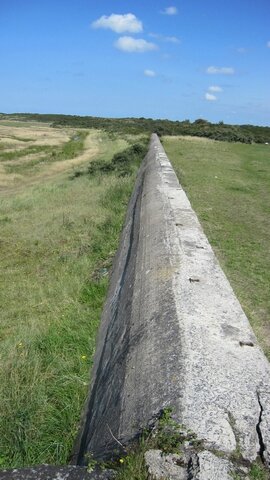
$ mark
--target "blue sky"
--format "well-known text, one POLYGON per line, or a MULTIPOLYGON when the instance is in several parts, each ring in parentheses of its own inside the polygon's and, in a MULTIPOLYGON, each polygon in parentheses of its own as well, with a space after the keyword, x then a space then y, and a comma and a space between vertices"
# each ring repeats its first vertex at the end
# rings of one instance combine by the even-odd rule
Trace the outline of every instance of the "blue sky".
POLYGON ((0 86, 0 111, 8 113, 15 112, 59 113, 113 117, 125 117, 130 116, 174 119, 178 120, 202 118, 230 123, 250 123, 270 126, 270 0, 154 0, 0 0, 0 47, 1 63, 0 86))

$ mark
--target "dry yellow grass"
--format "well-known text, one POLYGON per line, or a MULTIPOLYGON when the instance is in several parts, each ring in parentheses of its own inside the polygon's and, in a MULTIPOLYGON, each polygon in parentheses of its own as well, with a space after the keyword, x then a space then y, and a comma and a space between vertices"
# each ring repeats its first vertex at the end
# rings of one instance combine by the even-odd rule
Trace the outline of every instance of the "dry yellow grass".
POLYGON ((92 159, 102 151, 102 136, 100 132, 95 130, 91 130, 86 137, 84 143, 83 152, 73 158, 54 161, 50 163, 46 162, 46 151, 42 152, 42 147, 46 148, 51 147, 59 147, 63 146, 73 138, 77 131, 72 128, 58 129, 52 128, 47 124, 35 124, 31 123, 20 127, 14 126, 13 122, 0 122, 0 154, 5 154, 14 152, 14 157, 0 160, 0 194, 5 195, 18 192, 25 187, 41 183, 61 174, 70 172, 75 168, 92 159), (25 172, 19 171, 14 171, 14 167, 27 167, 31 162, 38 165, 33 169, 26 169, 25 172), (29 149, 29 147, 37 147, 38 151, 35 153, 30 153, 23 155, 23 150, 29 149))
POLYGON ((7 142, 9 150, 13 147, 17 149, 20 148, 25 148, 26 146, 45 145, 57 146, 62 144, 69 140, 73 132, 74 134, 74 129, 56 129, 52 128, 47 124, 38 123, 38 124, 29 123, 29 126, 14 126, 14 122, 7 122, 9 121, 1 122, 0 120, 0 145, 7 142))

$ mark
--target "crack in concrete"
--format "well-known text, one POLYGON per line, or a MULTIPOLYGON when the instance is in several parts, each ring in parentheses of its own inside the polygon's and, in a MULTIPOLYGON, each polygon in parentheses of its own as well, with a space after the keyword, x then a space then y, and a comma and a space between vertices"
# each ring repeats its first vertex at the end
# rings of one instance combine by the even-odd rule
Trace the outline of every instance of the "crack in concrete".
POLYGON ((264 410, 261 401, 259 392, 257 390, 257 397, 260 409, 259 419, 257 425, 256 424, 256 429, 258 437, 260 448, 258 452, 259 455, 263 463, 265 463, 264 453, 266 449, 265 442, 264 444, 262 432, 260 427, 261 425, 263 412, 264 410))
POLYGON ((200 472, 200 462, 199 455, 196 453, 192 455, 191 456, 188 462, 187 471, 187 480, 195 480, 197 479, 200 472))

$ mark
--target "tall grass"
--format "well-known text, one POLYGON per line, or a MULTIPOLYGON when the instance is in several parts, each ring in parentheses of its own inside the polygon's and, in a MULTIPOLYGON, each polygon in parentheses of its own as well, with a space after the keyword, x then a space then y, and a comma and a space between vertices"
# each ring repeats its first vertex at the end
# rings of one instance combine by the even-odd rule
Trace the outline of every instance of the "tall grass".
POLYGON ((121 179, 115 175, 92 177, 83 176, 73 181, 66 178, 30 188, 22 194, 3 199, 0 204, 1 243, 0 302, 1 308, 0 335, 1 348, 0 353, 0 467, 15 467, 45 463, 63 464, 67 462, 76 433, 81 412, 89 385, 89 374, 92 365, 96 334, 108 283, 109 269, 118 243, 126 208, 133 186, 135 173, 121 179))

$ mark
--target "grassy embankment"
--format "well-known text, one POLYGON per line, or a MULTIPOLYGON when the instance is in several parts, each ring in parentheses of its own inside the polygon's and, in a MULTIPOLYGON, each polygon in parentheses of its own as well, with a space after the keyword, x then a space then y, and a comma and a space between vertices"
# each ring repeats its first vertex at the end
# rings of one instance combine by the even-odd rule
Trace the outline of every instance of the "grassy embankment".
MULTIPOLYGON (((1 173, 4 179, 2 189, 4 194, 0 202, 0 261, 1 265, 0 278, 0 340, 1 344, 0 355, 0 468, 46 463, 66 463, 77 431, 78 423, 89 383, 89 374, 92 364, 96 333, 108 282, 108 272, 118 243, 126 208, 134 182, 134 176, 138 163, 133 165, 129 175, 121 176, 113 170, 108 174, 97 172, 70 179, 75 165, 83 168, 90 159, 109 162, 114 154, 128 147, 135 140, 130 137, 122 138, 95 131, 90 132, 87 138, 68 130, 55 132, 65 137, 64 141, 52 148, 34 140, 35 128, 24 133, 25 137, 20 139, 28 150, 27 138, 35 143, 36 153, 46 155, 41 162, 32 156, 30 163, 28 155, 16 154, 16 147, 10 135, 2 141, 2 167, 1 173), (20 166, 19 175, 9 181, 10 167, 12 160, 20 166), (48 175, 48 170, 54 160, 59 166, 48 175), (70 157, 80 158, 80 162, 70 163, 70 157), (26 163, 20 163, 24 157, 26 163)), ((18 127, 13 136, 22 136, 18 127)))
POLYGON ((217 142, 204 139, 177 137, 164 137, 163 141, 165 149, 187 194, 201 222, 205 232, 235 292, 241 303, 266 354, 270 359, 270 300, 269 295, 270 273, 270 152, 269 145, 245 145, 237 143, 217 142))

